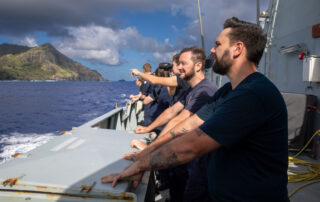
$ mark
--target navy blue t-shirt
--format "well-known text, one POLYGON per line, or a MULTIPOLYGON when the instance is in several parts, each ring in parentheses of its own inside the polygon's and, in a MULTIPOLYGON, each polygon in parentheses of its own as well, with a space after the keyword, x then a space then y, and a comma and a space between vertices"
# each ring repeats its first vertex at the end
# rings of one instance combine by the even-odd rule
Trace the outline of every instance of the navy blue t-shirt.
MULTIPOLYGON (((142 94, 146 96, 150 95, 151 94, 152 94, 154 86, 150 83, 146 81, 144 81, 140 88, 142 94)), ((144 105, 144 124, 142 125, 147 126, 152 123, 152 120, 150 112, 150 104, 146 104, 148 105, 144 105)))
POLYGON ((174 93, 171 105, 175 104, 180 98, 181 100, 182 96, 185 96, 186 92, 191 88, 187 81, 180 78, 180 74, 177 74, 176 77, 177 78, 177 82, 178 86, 176 87, 175 94, 174 93))
POLYGON ((185 109, 193 113, 196 113, 208 100, 211 96, 213 96, 217 89, 215 85, 205 78, 192 88, 191 88, 186 92, 185 96, 182 96, 179 100, 180 103, 184 105, 184 109, 185 109))
POLYGON ((151 92, 150 97, 152 97, 154 101, 150 105, 149 111, 152 121, 154 121, 162 112, 168 108, 172 100, 172 98, 169 94, 166 86, 155 85, 155 86, 152 93, 151 92))
POLYGON ((143 95, 148 96, 152 91, 152 83, 151 85, 148 81, 144 81, 140 87, 141 92, 143 95))
POLYGON ((207 171, 210 196, 215 201, 288 201, 287 184, 288 152, 288 137, 287 114, 286 106, 282 97, 278 89, 263 75, 259 73, 253 73, 241 82, 233 91, 230 84, 227 84, 219 90, 212 100, 219 100, 219 95, 223 95, 222 103, 218 104, 214 109, 214 114, 199 128, 205 133, 221 144, 220 148, 209 153, 207 171))

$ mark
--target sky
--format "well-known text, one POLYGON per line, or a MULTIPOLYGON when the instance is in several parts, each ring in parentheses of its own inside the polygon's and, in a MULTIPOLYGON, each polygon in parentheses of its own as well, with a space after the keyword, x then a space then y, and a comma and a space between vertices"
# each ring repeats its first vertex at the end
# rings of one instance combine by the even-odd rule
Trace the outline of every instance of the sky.
MULTIPOLYGON (((154 71, 160 62, 171 62, 172 56, 186 47, 197 46, 201 47, 201 38, 198 11, 197 0, 0 0, 0 44, 5 43, 24 45, 34 47, 46 43, 50 43, 67 56, 91 69, 95 69, 105 78, 112 81, 123 80, 134 80, 130 76, 130 69, 135 68, 142 70, 143 64, 150 63, 154 71)), ((256 23, 256 0, 200 0, 200 4, 206 54, 209 54, 216 38, 222 29, 225 19, 235 16, 242 20, 256 23)), ((267 10, 270 0, 260 0, 260 12, 267 10)))

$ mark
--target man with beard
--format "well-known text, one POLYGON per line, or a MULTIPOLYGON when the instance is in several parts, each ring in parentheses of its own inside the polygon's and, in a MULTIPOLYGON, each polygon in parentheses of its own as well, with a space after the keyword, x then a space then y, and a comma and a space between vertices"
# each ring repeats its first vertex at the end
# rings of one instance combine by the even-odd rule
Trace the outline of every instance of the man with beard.
MULTIPOLYGON (((172 62, 171 75, 172 76, 163 78, 164 77, 159 77, 141 72, 137 69, 131 69, 132 73, 131 72, 132 76, 138 76, 154 85, 158 85, 167 86, 168 91, 171 96, 173 96, 173 102, 171 105, 178 101, 185 92, 187 90, 190 88, 188 82, 180 78, 180 73, 178 69, 180 53, 176 54, 172 57, 172 62)), ((168 67, 168 63, 161 63, 168 67)))
POLYGON ((205 60, 205 55, 202 49, 197 47, 192 47, 183 49, 180 54, 179 61, 178 69, 180 73, 180 78, 188 82, 190 86, 189 90, 185 92, 184 96, 180 96, 180 99, 174 104, 157 117, 157 119, 149 125, 145 127, 143 126, 138 126, 135 130, 136 133, 146 133, 151 131, 156 128, 166 124, 165 128, 161 131, 160 135, 164 134, 177 124, 191 116, 201 108, 206 102, 216 91, 216 87, 207 79, 205 77, 203 73, 203 69, 205 60))
MULTIPOLYGON (((209 190, 211 199, 215 201, 288 201, 287 186, 288 151, 288 137, 287 114, 285 103, 278 89, 263 75, 257 72, 256 68, 262 56, 266 40, 263 30, 257 25, 233 18, 226 20, 223 30, 217 38, 215 45, 211 51, 216 60, 212 70, 221 73, 225 73, 231 81, 223 86, 209 101, 205 107, 214 112, 206 121, 198 128, 174 134, 179 136, 146 157, 138 160, 120 174, 112 174, 101 179, 102 183, 112 182, 114 187, 118 180, 132 179, 137 186, 136 181, 143 171, 172 167, 189 161, 204 154, 209 153, 207 168, 209 190), (221 103, 215 106, 220 98, 222 98, 221 103)), ((201 109, 197 115, 201 118, 201 109)))
MULTIPOLYGON (((205 55, 202 49, 195 47, 183 49, 180 54, 178 69, 180 74, 179 78, 188 82, 191 87, 178 101, 158 116, 156 120, 148 126, 144 127, 139 125, 135 130, 136 133, 145 133, 166 124, 165 128, 161 132, 158 137, 160 137, 168 132, 174 126, 196 113, 216 91, 216 87, 207 79, 205 77, 203 73, 203 69, 205 61, 205 55)), ((183 165, 171 170, 159 171, 159 175, 161 179, 168 179, 161 183, 168 183, 170 190, 170 199, 177 202, 182 201, 185 187, 188 177, 188 171, 187 169, 188 165, 183 165), (165 177, 169 175, 171 177, 165 177)), ((123 156, 127 159, 135 159, 140 152, 133 153, 123 156)), ((149 147, 142 151, 140 156, 149 153, 149 147)), ((157 138, 152 144, 157 142, 157 138)), ((134 71, 140 75, 139 72, 134 71)))

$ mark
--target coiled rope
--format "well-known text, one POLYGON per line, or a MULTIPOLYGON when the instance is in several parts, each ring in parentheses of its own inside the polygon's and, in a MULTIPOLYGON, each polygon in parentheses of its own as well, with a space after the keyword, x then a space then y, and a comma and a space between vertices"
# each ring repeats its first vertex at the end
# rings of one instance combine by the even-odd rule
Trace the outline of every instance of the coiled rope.
POLYGON ((288 182, 299 182, 309 180, 314 180, 304 184, 296 189, 288 195, 289 198, 293 195, 299 190, 309 185, 320 182, 320 164, 317 163, 313 163, 309 162, 296 158, 298 156, 307 148, 316 135, 320 133, 320 130, 317 130, 312 136, 306 144, 297 154, 293 156, 289 156, 289 165, 301 165, 305 166, 308 170, 302 171, 292 170, 288 169, 288 182))

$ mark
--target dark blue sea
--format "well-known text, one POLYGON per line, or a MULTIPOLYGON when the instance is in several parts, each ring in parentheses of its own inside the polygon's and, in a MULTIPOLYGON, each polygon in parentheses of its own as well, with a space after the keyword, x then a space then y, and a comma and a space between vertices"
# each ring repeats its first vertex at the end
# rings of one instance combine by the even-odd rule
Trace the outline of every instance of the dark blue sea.
POLYGON ((134 82, 28 82, 15 81, 11 82, 0 82, 0 165, 13 154, 19 152, 23 153, 31 150, 38 146, 47 142, 55 136, 60 135, 60 131, 67 131, 75 127, 79 126, 113 109, 116 102, 120 106, 124 106, 129 100, 129 94, 138 94, 138 88, 134 82))

